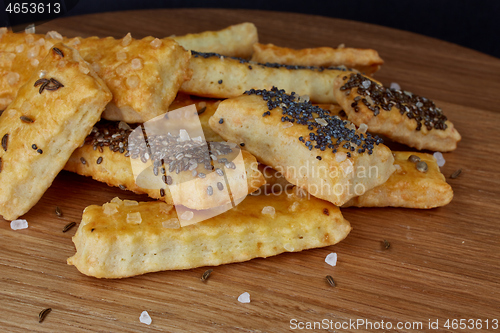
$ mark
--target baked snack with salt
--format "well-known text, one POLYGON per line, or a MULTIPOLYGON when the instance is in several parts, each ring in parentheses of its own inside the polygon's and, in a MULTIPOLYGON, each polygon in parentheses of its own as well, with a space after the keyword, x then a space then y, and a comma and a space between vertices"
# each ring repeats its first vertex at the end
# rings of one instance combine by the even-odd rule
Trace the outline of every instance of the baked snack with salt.
POLYGON ((274 256, 284 252, 293 252, 336 244, 345 238, 351 230, 349 222, 344 219, 338 207, 316 198, 301 198, 295 195, 283 195, 277 196, 249 196, 241 204, 222 214, 192 225, 180 228, 175 209, 162 202, 142 202, 135 206, 115 198, 103 206, 90 206, 85 209, 78 229, 73 239, 76 249, 76 254, 67 260, 68 264, 73 265, 83 274, 100 278, 123 278, 157 271, 187 269, 204 266, 211 266, 246 261, 254 258, 274 256))
POLYGON ((65 38, 56 32, 50 32, 45 35, 26 33, 13 33, 3 28, 0 32, 0 75, 0 108, 5 107, 11 102, 21 85, 25 83, 44 56, 54 43, 63 42, 79 51, 82 57, 90 63, 95 72, 102 78, 113 94, 113 99, 103 114, 103 118, 131 123, 144 122, 166 112, 174 99, 180 86, 189 76, 188 65, 191 54, 170 38, 159 39, 151 37, 146 37, 140 40, 133 39, 129 33, 123 39, 93 37, 85 38, 65 38))
POLYGON ((16 97, 0 117, 0 136, 2 140, 2 149, 0 149, 0 213, 5 219, 13 220, 24 214, 35 205, 62 169, 72 153, 84 140, 100 117, 106 105, 111 99, 111 93, 105 84, 79 55, 77 51, 62 44, 55 44, 27 82, 19 90, 16 97))
POLYGON ((275 85, 287 91, 306 96, 314 103, 336 103, 332 88, 334 80, 337 76, 351 73, 344 67, 332 67, 326 68, 272 64, 261 64, 238 58, 229 57, 214 53, 204 53, 192 51, 189 67, 193 74, 191 79, 182 84, 180 91, 193 95, 220 99, 236 97, 251 89, 270 89, 275 85))
POLYGON ((429 99, 404 91, 384 87, 380 83, 360 74, 349 74, 337 77, 333 86, 333 91, 337 101, 346 113, 349 120, 358 126, 367 126, 369 131, 378 134, 384 135, 393 140, 402 143, 420 150, 425 149, 444 152, 455 150, 461 137, 453 125, 436 105, 429 99))
POLYGON ((361 196, 353 198, 341 207, 399 207, 423 209, 428 209, 447 205, 453 198, 453 191, 450 185, 446 182, 445 177, 440 171, 435 159, 431 154, 412 152, 397 152, 393 151, 395 162, 396 170, 385 183, 366 192, 361 196), (425 171, 419 171, 417 167, 417 162, 425 162, 425 171))
POLYGON ((331 115, 329 111, 312 105, 308 102, 300 102, 295 94, 288 95, 284 91, 274 88, 270 91, 264 90, 251 90, 239 97, 222 101, 213 117, 209 120, 209 125, 225 140, 244 143, 246 149, 255 156, 259 162, 272 167, 284 175, 289 182, 304 189, 314 196, 331 202, 339 206, 370 189, 384 183, 395 170, 393 163, 394 159, 389 149, 383 145, 381 139, 356 130, 353 124, 331 115))
POLYGON ((197 141, 195 138, 184 141, 185 149, 174 148, 178 137, 168 134, 148 137, 148 144, 153 147, 161 146, 161 142, 167 141, 171 143, 158 160, 158 151, 153 154, 145 149, 141 149, 141 141, 131 141, 132 129, 125 123, 101 121, 92 129, 92 133, 86 138, 83 146, 75 150, 63 169, 85 176, 89 176, 98 181, 140 194, 147 194, 149 197, 162 200, 170 204, 181 204, 189 208, 203 210, 236 202, 256 190, 265 183, 254 156, 245 151, 241 151, 233 144, 222 142, 212 142, 207 146, 206 142, 197 141), (134 171, 134 167, 142 172, 134 171))
POLYGON ((327 47, 307 48, 298 50, 289 48, 276 46, 272 44, 268 44, 254 43, 253 48, 252 61, 262 63, 276 63, 290 65, 323 67, 342 66, 355 69, 370 76, 379 70, 380 66, 384 63, 376 50, 340 47, 336 48, 327 47))
POLYGON ((246 22, 227 27, 221 30, 215 31, 207 31, 199 33, 170 37, 187 50, 192 50, 202 52, 212 52, 221 54, 227 56, 239 57, 244 58, 248 58, 252 55, 253 49, 252 45, 258 42, 258 36, 257 29, 253 23, 246 22))

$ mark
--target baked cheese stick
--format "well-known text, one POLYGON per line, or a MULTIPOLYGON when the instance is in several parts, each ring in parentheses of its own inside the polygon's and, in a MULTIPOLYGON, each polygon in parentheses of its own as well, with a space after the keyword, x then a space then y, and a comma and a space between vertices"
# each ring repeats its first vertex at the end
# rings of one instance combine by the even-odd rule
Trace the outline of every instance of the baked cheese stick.
POLYGON ((149 202, 130 205, 116 198, 103 206, 89 206, 84 211, 81 223, 73 239, 76 249, 76 254, 67 260, 68 264, 73 265, 83 274, 100 278, 123 278, 158 271, 188 269, 204 266, 211 266, 246 261, 254 258, 274 256, 284 252, 296 252, 312 248, 328 246, 338 243, 347 236, 351 229, 349 222, 344 219, 339 209, 330 203, 314 198, 307 199, 285 194, 278 196, 249 196, 241 204, 222 214, 192 225, 180 228, 175 209, 161 202, 149 202))
MULTIPOLYGON (((75 150, 64 169, 85 176, 89 176, 98 181, 140 194, 147 194, 149 197, 162 200, 170 204, 181 204, 189 208, 201 210, 228 204, 239 199, 234 197, 238 189, 232 189, 231 196, 227 195, 225 176, 230 184, 236 184, 239 176, 241 178, 240 170, 233 169, 231 164, 212 162, 217 170, 205 169, 206 161, 211 159, 208 153, 203 157, 204 161, 196 167, 176 173, 167 159, 164 165, 147 167, 139 177, 135 177, 131 159, 134 154, 129 144, 130 127, 124 123, 102 121, 97 124, 85 141, 84 146, 75 150), (182 186, 173 193, 170 188, 175 185, 182 186), (211 196, 207 193, 209 186, 212 190, 211 196)), ((241 151, 243 164, 247 187, 244 193, 238 193, 243 197, 259 188, 265 181, 259 170, 255 157, 245 151, 241 151)), ((224 142, 210 144, 214 155, 217 150, 222 154, 217 155, 218 161, 226 159, 230 162, 237 156, 237 151, 231 148, 224 142)), ((139 165, 143 163, 138 156, 136 160, 139 165)), ((152 139, 149 144, 154 145, 152 139)))
POLYGON ((349 74, 336 78, 333 90, 337 101, 346 113, 349 120, 358 126, 365 124, 372 133, 384 135, 393 140, 418 149, 426 149, 445 152, 455 150, 458 143, 462 138, 454 126, 434 103, 426 98, 415 95, 409 92, 387 88, 368 78, 359 74, 349 74))
POLYGON ((24 214, 37 203, 69 158, 72 153, 83 141, 99 118, 105 106, 111 99, 111 93, 104 83, 80 56, 77 51, 61 44, 56 44, 51 50, 27 82, 21 87, 14 100, 0 117, 0 134, 2 145, 0 152, 0 213, 5 219, 13 220, 24 214))
POLYGON ((158 39, 147 37, 141 40, 133 39, 130 34, 121 39, 92 37, 67 39, 55 32, 50 32, 46 35, 19 33, 14 33, 2 30, 3 34, 0 40, 0 107, 6 107, 14 97, 20 86, 25 83, 44 56, 54 43, 62 41, 78 50, 83 58, 91 64, 93 68, 104 81, 113 94, 113 99, 103 114, 103 118, 111 120, 120 120, 130 123, 144 122, 166 112, 175 97, 180 86, 189 77, 188 66, 190 54, 170 38, 158 39))
POLYGON ((284 175, 289 182, 306 190, 312 195, 340 206, 353 197, 361 195, 366 191, 385 182, 394 171, 393 157, 389 149, 381 144, 381 139, 356 131, 353 124, 331 115, 329 111, 313 106, 308 102, 297 102, 294 95, 287 95, 284 91, 273 88, 272 91, 262 90, 252 90, 239 97, 222 101, 213 117, 209 120, 209 125, 227 141, 245 143, 245 149, 257 157, 259 162, 272 167, 284 175))
POLYGON ((444 206, 448 204, 453 198, 453 192, 451 186, 446 183, 444 175, 441 172, 434 157, 430 154, 410 152, 394 152, 396 170, 385 183, 366 192, 361 196, 353 198, 341 207, 398 207, 426 209, 444 206), (427 171, 423 172, 418 170, 416 162, 409 160, 410 156, 426 164, 427 171))
POLYGON ((323 47, 302 49, 298 50, 284 47, 279 47, 272 44, 266 44, 254 43, 253 50, 252 61, 262 63, 276 63, 290 65, 323 67, 340 66, 344 66, 355 69, 367 75, 372 75, 379 69, 383 62, 376 50, 339 47, 340 48, 323 47))
POLYGON ((258 42, 258 36, 257 29, 253 23, 248 23, 248 22, 230 26, 218 31, 210 31, 194 34, 189 34, 182 36, 171 37, 187 50, 192 50, 200 52, 211 52, 218 53, 223 55, 244 58, 249 58, 252 54, 253 50, 252 45, 258 42))
POLYGON ((188 94, 199 96, 215 98, 230 98, 239 96, 249 89, 270 89, 275 85, 287 91, 296 93, 300 95, 307 95, 313 103, 336 103, 332 89, 335 77, 349 73, 345 68, 324 68, 270 64, 260 64, 237 58, 228 57, 213 53, 202 53, 192 51, 192 56, 189 66, 193 74, 190 80, 183 83, 180 90, 188 94))

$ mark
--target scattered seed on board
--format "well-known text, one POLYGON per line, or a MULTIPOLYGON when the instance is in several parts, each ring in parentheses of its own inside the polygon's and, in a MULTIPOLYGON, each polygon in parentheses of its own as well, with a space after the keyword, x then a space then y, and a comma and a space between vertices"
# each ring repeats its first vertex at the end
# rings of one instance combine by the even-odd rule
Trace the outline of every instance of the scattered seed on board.
POLYGON ((9 134, 5 134, 2 138, 1 143, 2 147, 6 153, 8 146, 8 142, 9 134))
POLYGON ((126 186, 120 184, 119 187, 121 190, 126 190, 126 186))
POLYGON ((462 170, 463 169, 459 169, 455 171, 450 177, 451 179, 455 179, 461 174, 462 170))
POLYGON ((63 229, 62 232, 64 233, 68 231, 76 225, 76 222, 70 222, 72 223, 68 223, 63 229))
POLYGON ((206 281, 207 281, 213 271, 213 269, 210 269, 206 270, 203 274, 201 278, 201 281, 205 282, 206 281))
POLYGON ((55 214, 59 217, 62 217, 63 215, 62 211, 61 211, 60 207, 56 206, 55 210, 55 214))
POLYGON ((383 245, 385 249, 389 249, 390 247, 390 243, 386 240, 384 238, 383 243, 383 245))
POLYGON ((427 172, 428 168, 428 166, 426 162, 421 161, 416 164, 416 166, 417 170, 424 173, 427 172))
POLYGON ((326 279, 330 286, 335 287, 336 287, 335 281, 334 280, 332 276, 328 275, 327 274, 326 279))
POLYGON ((64 56, 63 52, 59 49, 57 48, 53 48, 54 53, 58 54, 59 56, 64 57, 64 56))
POLYGON ((96 162, 98 165, 102 163, 103 159, 103 157, 99 157, 96 162))
POLYGON ((31 118, 26 116, 21 116, 20 119, 22 122, 27 123, 32 123, 35 121, 31 118))
POLYGON ((416 163, 420 161, 420 157, 419 157, 415 155, 410 155, 408 159, 411 162, 416 163))
POLYGON ((47 315, 53 310, 51 308, 47 308, 40 311, 38 318, 39 316, 39 323, 42 323, 47 315))

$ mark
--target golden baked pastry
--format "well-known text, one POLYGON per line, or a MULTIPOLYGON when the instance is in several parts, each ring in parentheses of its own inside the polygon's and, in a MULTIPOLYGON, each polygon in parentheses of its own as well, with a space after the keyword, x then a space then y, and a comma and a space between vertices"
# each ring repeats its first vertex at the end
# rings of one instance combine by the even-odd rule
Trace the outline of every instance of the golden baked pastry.
MULTIPOLYGON (((205 163, 200 163, 194 168, 177 173, 169 167, 169 161, 165 157, 165 164, 156 167, 144 164, 144 172, 139 175, 135 174, 131 163, 143 164, 139 157, 131 160, 130 156, 135 157, 129 144, 130 127, 124 123, 102 121, 96 125, 82 147, 76 149, 63 169, 85 176, 89 176, 96 180, 141 194, 146 194, 152 198, 159 199, 171 204, 181 204, 192 209, 206 209, 227 204, 257 190, 265 181, 259 170, 255 157, 245 151, 241 151, 241 160, 235 160, 240 150, 232 148, 225 143, 210 143, 213 153, 219 149, 218 161, 225 159, 236 162, 240 161, 245 170, 239 169, 225 163, 213 162, 214 167, 221 170, 206 170, 205 163), (239 193, 236 185, 242 176, 243 171, 245 175, 247 188, 242 187, 238 190, 245 193, 239 193), (229 182, 232 191, 229 197, 226 187, 229 182), (208 187, 212 187, 212 194, 207 195, 208 187), (172 194, 173 185, 178 185, 172 194), (223 189, 221 190, 218 183, 222 183, 223 189), (198 173, 193 176, 194 170, 198 173)), ((149 143, 153 146, 153 137, 149 143)), ((207 150, 206 158, 210 161, 207 150)), ((207 146, 204 144, 200 149, 207 146)))
POLYGON ((333 91, 337 101, 346 113, 350 121, 359 126, 364 123, 370 132, 383 135, 393 140, 418 149, 426 149, 445 152, 454 150, 461 139, 461 136, 444 114, 432 101, 409 92, 386 88, 379 83, 361 74, 348 74, 337 78, 333 87, 333 91))
POLYGON ((0 108, 8 105, 15 95, 20 86, 24 84, 43 57, 54 43, 62 41, 78 50, 83 58, 91 64, 93 68, 104 81, 113 94, 113 99, 103 114, 103 118, 111 120, 121 120, 129 123, 144 122, 166 112, 175 97, 180 86, 189 77, 188 66, 190 54, 170 38, 158 39, 149 37, 139 40, 133 39, 129 34, 122 39, 90 37, 67 39, 54 32, 50 32, 46 35, 19 33, 5 31, 0 40, 0 93, 0 108))
POLYGON ((290 92, 294 92, 300 95, 307 95, 310 100, 315 103, 336 103, 332 89, 335 77, 349 73, 345 68, 325 68, 281 65, 277 64, 260 64, 237 58, 228 57, 213 53, 202 53, 193 51, 189 66, 193 74, 191 79, 182 84, 180 91, 193 95, 214 98, 230 98, 239 96, 249 89, 270 89, 275 85, 290 92))
POLYGON ((367 75, 372 75, 379 69, 383 62, 376 50, 370 49, 344 48, 346 47, 333 48, 329 47, 307 48, 298 50, 284 47, 279 47, 272 44, 266 44, 254 43, 253 50, 252 61, 262 63, 276 63, 289 65, 310 66, 322 67, 343 66, 355 69, 367 75))
POLYGON ((453 191, 450 185, 446 183, 444 175, 440 171, 435 159, 432 155, 423 153, 409 152, 393 152, 395 160, 396 170, 385 183, 366 192, 361 196, 353 198, 341 207, 399 207, 425 209, 440 207, 448 204, 453 199, 453 191), (422 172, 417 169, 416 163, 407 159, 412 155, 417 156, 421 162, 425 162, 427 166, 427 172, 422 172))
POLYGON ((83 141, 99 118, 105 106, 111 99, 111 93, 104 83, 80 56, 77 51, 61 44, 56 44, 22 87, 13 101, 0 117, 0 134, 2 145, 0 152, 0 213, 5 219, 13 220, 22 215, 37 203, 69 158, 72 153, 83 141))
POLYGON ((244 143, 247 150, 257 157, 258 161, 275 169, 284 175, 289 182, 306 190, 312 195, 340 206, 351 198, 362 194, 366 191, 385 182, 394 171, 393 157, 389 149, 381 143, 379 138, 356 131, 354 125, 331 115, 329 111, 313 106, 308 102, 297 102, 295 95, 287 95, 284 91, 273 88, 272 91, 262 90, 252 90, 239 97, 222 101, 213 117, 209 120, 209 125, 227 141, 244 143))
POLYGON ((253 23, 245 23, 232 25, 221 30, 215 31, 207 31, 195 34, 189 34, 182 36, 177 36, 171 37, 187 50, 192 50, 202 52, 212 52, 221 54, 227 56, 239 57, 244 58, 249 58, 252 54, 253 50, 252 45, 258 42, 258 36, 257 29, 253 23))
POLYGON ((116 199, 103 206, 90 206, 85 209, 80 225, 73 239, 76 247, 76 254, 67 260, 68 264, 75 266, 81 273, 99 278, 123 278, 155 271, 186 269, 204 266, 212 266, 249 260, 258 257, 267 257, 286 252, 293 252, 336 244, 345 238, 351 229, 350 224, 343 217, 339 209, 330 203, 314 198, 306 199, 284 194, 279 196, 249 196, 241 204, 222 214, 199 223, 179 228, 175 209, 161 202, 150 202, 131 205, 116 199))
POLYGON ((203 132, 206 141, 211 142, 219 142, 223 140, 218 134, 214 132, 208 124, 210 117, 215 113, 218 106, 221 100, 202 98, 188 95, 180 92, 177 96, 173 103, 169 106, 169 111, 177 109, 194 104, 197 109, 199 118, 203 132))

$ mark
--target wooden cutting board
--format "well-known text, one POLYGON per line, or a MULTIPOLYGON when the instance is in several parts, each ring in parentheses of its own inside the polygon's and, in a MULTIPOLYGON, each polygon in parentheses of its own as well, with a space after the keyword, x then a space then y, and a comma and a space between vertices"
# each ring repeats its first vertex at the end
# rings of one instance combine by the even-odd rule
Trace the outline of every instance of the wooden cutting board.
POLYGON ((77 228, 63 234, 61 230, 68 222, 79 222, 84 208, 90 204, 101 204, 116 196, 136 200, 147 199, 63 171, 40 201, 25 217, 29 222, 28 230, 12 231, 8 223, 0 220, 0 325, 8 332, 110 332, 160 331, 229 332, 283 332, 316 320, 328 325, 329 331, 356 332, 371 331, 369 324, 335 329, 335 323, 364 320, 374 325, 391 322, 393 331, 429 331, 429 322, 439 321, 439 331, 461 331, 444 326, 447 319, 481 319, 483 330, 494 328, 494 319, 500 320, 500 185, 498 137, 500 122, 500 60, 456 45, 410 33, 363 23, 299 14, 242 10, 202 9, 183 9, 106 13, 55 20, 37 28, 37 32, 56 30, 69 37, 94 35, 121 37, 130 31, 135 38, 151 35, 159 37, 218 29, 249 20, 257 25, 261 42, 297 48, 340 45, 377 49, 386 63, 376 77, 386 85, 396 81, 405 89, 435 100, 463 136, 456 152, 445 154, 446 164, 441 168, 454 190, 455 198, 448 206, 432 210, 388 209, 343 209, 343 214, 352 224, 353 230, 346 240, 335 246, 216 267, 206 284, 199 280, 206 268, 156 273, 120 280, 101 280, 84 276, 65 262, 75 251, 71 238, 77 228), (332 268, 323 261, 330 252, 338 253, 338 265, 332 268), (139 316, 145 309, 153 319, 151 326, 139 323, 139 316), (38 313, 47 306, 53 309, 42 324, 38 324, 38 313), (244 305, 236 300, 242 292, 250 292, 252 302, 244 305), (398 322, 411 326, 413 322, 422 322, 422 329, 397 329, 398 322), (336 288, 329 287, 325 275, 332 275, 337 284, 336 288), (448 178, 459 167, 463 173, 456 179, 448 178), (56 205, 62 208, 63 217, 57 217, 54 212, 56 205), (392 244, 388 250, 382 248, 383 238, 392 244))

